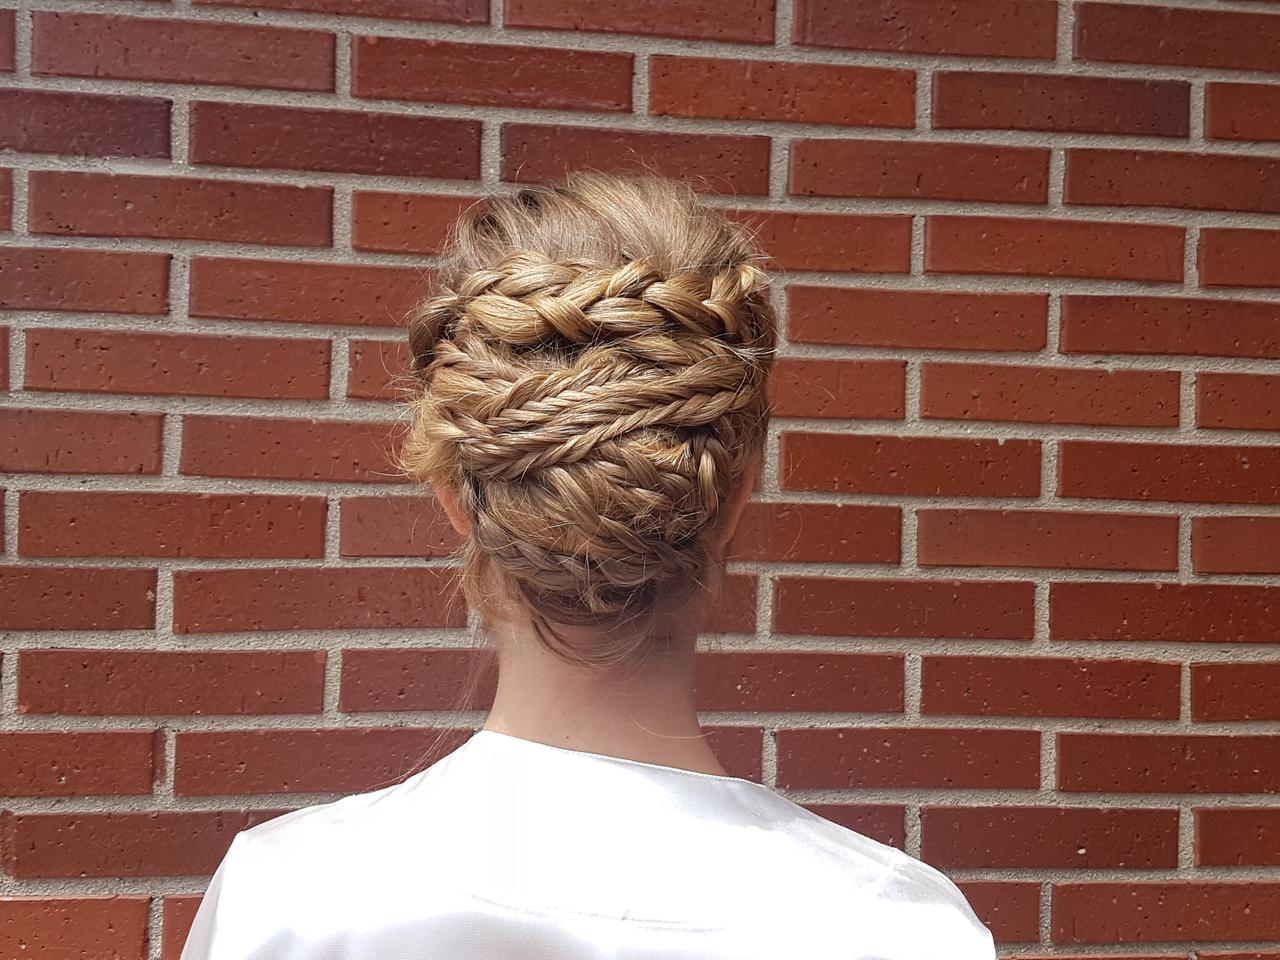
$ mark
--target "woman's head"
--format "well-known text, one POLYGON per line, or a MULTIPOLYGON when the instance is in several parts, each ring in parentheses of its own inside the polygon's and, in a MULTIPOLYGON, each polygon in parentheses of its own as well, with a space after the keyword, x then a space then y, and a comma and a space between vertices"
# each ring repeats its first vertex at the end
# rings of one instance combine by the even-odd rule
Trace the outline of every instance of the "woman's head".
POLYGON ((465 532, 463 584, 470 600, 488 617, 526 617, 544 643, 567 660, 615 664, 664 645, 674 611, 685 610, 711 577, 758 461, 767 421, 766 385, 777 331, 758 254, 746 229, 704 205, 688 186, 657 177, 578 173, 557 184, 489 198, 466 211, 455 225, 434 294, 411 316, 410 338, 415 386, 412 426, 400 456, 407 473, 432 485, 465 532))

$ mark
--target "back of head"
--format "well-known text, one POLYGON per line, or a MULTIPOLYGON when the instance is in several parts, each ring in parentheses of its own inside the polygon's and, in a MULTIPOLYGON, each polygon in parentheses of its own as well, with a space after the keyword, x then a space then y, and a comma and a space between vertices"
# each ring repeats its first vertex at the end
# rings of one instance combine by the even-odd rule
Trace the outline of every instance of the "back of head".
POLYGON ((758 253, 747 230, 706 206, 688 186, 656 177, 577 173, 556 184, 489 198, 466 211, 455 225, 435 292, 411 317, 410 340, 416 382, 412 426, 401 453, 402 466, 415 478, 449 488, 471 529, 463 554, 465 587, 471 602, 489 615, 517 604, 552 651, 577 663, 617 663, 664 643, 663 613, 680 607, 702 584, 714 559, 707 546, 721 529, 730 493, 757 461, 767 422, 766 386, 777 332, 758 253), (591 627, 591 644, 567 641, 563 627, 591 627))

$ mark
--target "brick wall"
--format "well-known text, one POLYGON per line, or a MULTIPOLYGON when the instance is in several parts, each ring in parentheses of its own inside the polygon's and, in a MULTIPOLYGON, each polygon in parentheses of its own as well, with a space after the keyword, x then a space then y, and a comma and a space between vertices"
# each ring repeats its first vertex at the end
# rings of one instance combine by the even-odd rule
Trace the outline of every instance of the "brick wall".
POLYGON ((766 481, 745 522, 726 606, 703 662, 700 699, 726 765, 951 872, 1010 955, 1280 958, 1280 273, 1280 2, 1111 3, 1021 0, 654 0, 641 4, 549 0, 317 0, 18 0, 0 14, 0 298, 5 332, 0 700, 0 955, 175 958, 198 895, 234 832, 273 813, 394 780, 415 760, 463 668, 464 614, 448 602, 448 525, 387 464, 399 428, 386 383, 402 359, 397 318, 421 288, 448 221, 475 194, 582 164, 611 167, 642 156, 757 226, 781 273, 774 294, 786 323, 766 481))

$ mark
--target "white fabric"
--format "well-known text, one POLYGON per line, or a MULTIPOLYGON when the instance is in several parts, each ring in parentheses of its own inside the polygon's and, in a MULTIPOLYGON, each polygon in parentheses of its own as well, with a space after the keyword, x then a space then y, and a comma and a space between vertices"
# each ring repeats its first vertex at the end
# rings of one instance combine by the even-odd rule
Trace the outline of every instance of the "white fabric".
POLYGON ((936 870, 893 849, 826 820, 753 781, 580 752, 483 729, 438 763, 397 785, 294 811, 238 834, 211 881, 180 960, 713 960, 994 960, 993 940, 954 885, 936 870))

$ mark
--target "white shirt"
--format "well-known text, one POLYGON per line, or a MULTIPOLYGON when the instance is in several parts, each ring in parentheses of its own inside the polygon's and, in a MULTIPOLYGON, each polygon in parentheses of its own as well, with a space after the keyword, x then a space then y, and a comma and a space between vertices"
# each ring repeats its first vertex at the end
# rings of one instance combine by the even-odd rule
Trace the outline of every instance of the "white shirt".
POLYGON ((796 960, 994 960, 993 940, 953 883, 931 867, 819 816, 757 782, 561 748, 483 729, 447 757, 395 786, 300 809, 239 833, 208 886, 180 960, 796 960))

